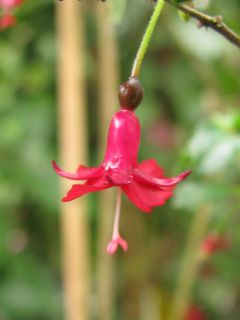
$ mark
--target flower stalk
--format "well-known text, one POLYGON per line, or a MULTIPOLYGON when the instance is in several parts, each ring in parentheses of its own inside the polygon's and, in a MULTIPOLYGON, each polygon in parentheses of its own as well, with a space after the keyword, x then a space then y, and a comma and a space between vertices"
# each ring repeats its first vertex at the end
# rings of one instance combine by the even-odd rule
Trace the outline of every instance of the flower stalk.
POLYGON ((158 0, 153 13, 150 19, 147 27, 142 40, 135 59, 134 62, 131 74, 131 77, 139 77, 144 57, 146 53, 149 44, 158 19, 161 12, 164 4, 164 0, 158 0))

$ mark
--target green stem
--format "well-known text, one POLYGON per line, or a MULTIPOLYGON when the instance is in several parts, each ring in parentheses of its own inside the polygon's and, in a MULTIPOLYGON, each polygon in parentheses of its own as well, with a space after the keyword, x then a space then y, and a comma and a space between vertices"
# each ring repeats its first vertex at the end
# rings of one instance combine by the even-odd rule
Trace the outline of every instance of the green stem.
POLYGON ((151 17, 145 32, 139 48, 135 59, 134 62, 131 74, 131 77, 138 77, 141 69, 142 63, 148 47, 150 41, 158 19, 164 4, 164 0, 158 0, 153 13, 151 17))

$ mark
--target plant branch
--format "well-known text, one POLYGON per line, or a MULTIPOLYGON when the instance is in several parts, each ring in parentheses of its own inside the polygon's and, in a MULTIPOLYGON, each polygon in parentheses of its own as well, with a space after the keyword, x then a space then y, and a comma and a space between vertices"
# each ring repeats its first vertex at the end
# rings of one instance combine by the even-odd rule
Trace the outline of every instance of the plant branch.
POLYGON ((194 18, 199 21, 199 27, 208 27, 219 33, 221 35, 234 45, 239 48, 240 48, 240 36, 224 24, 222 16, 219 15, 215 16, 211 16, 201 12, 185 4, 181 3, 177 4, 172 0, 163 0, 166 2, 175 7, 181 11, 194 18))

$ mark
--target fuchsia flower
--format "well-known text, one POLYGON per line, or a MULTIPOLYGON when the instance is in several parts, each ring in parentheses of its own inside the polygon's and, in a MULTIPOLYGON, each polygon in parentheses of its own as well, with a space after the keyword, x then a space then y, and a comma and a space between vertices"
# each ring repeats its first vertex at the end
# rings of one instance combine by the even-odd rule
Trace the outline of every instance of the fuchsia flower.
POLYGON ((109 130, 107 146, 105 156, 103 162, 97 167, 89 168, 81 165, 78 169, 76 173, 68 173, 59 168, 53 160, 53 167, 58 175, 73 180, 86 180, 85 184, 74 184, 69 192, 62 200, 65 202, 72 200, 90 192, 94 192, 106 189, 115 186, 120 188, 117 204, 116 213, 116 221, 112 240, 106 250, 110 253, 114 253, 119 245, 126 251, 127 249, 127 243, 119 236, 118 227, 119 214, 120 214, 121 191, 123 191, 126 195, 138 208, 144 212, 150 212, 154 207, 163 205, 167 199, 171 197, 174 189, 177 184, 188 176, 191 172, 190 169, 173 178, 166 178, 162 168, 158 165, 154 159, 151 159, 138 163, 137 158, 140 140, 140 124, 134 112, 127 110, 121 110, 115 114, 111 122, 109 130))
POLYGON ((99 166, 90 168, 80 165, 76 173, 68 173, 59 168, 53 160, 53 166, 56 172, 59 176, 73 180, 84 180, 84 184, 74 184, 71 189, 62 200, 65 202, 73 200, 88 193, 102 190, 113 187, 118 187, 118 192, 114 223, 112 239, 107 247, 107 252, 111 254, 115 253, 119 245, 125 252, 128 247, 128 243, 119 235, 119 223, 122 191, 141 211, 148 213, 156 206, 161 206, 172 196, 173 191, 177 184, 188 176, 192 172, 189 170, 184 172, 173 178, 166 178, 162 168, 158 165, 154 159, 151 159, 138 163, 138 155, 140 140, 140 125, 138 119, 133 111, 140 102, 143 95, 143 90, 139 82, 136 78, 131 78, 125 84, 120 87, 120 102, 123 109, 113 115, 108 134, 107 147, 103 161, 99 166))
POLYGON ((7 28, 16 24, 16 19, 12 14, 12 10, 16 7, 22 4, 23 0, 0 0, 0 8, 2 8, 3 13, 0 19, 0 30, 3 29, 7 28))

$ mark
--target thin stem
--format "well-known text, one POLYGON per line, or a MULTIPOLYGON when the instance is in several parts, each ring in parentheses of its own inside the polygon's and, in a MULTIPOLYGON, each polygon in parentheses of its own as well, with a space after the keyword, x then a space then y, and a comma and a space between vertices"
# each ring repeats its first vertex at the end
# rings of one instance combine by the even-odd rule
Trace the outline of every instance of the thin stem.
POLYGON ((236 46, 236 47, 240 48, 240 36, 223 23, 223 17, 219 15, 215 16, 211 16, 201 12, 185 4, 181 3, 177 4, 177 3, 171 0, 163 0, 166 2, 199 21, 199 27, 208 27, 212 29, 220 34, 230 42, 236 46))
POLYGON ((115 215, 114 220, 113 233, 112 238, 114 239, 118 237, 119 235, 119 223, 121 207, 121 196, 122 192, 120 188, 118 188, 116 203, 115 215))
POLYGON ((138 77, 141 69, 142 63, 148 47, 150 41, 158 19, 164 4, 164 0, 158 0, 153 13, 150 19, 149 23, 145 32, 139 48, 135 59, 134 62, 131 74, 131 77, 138 77))

